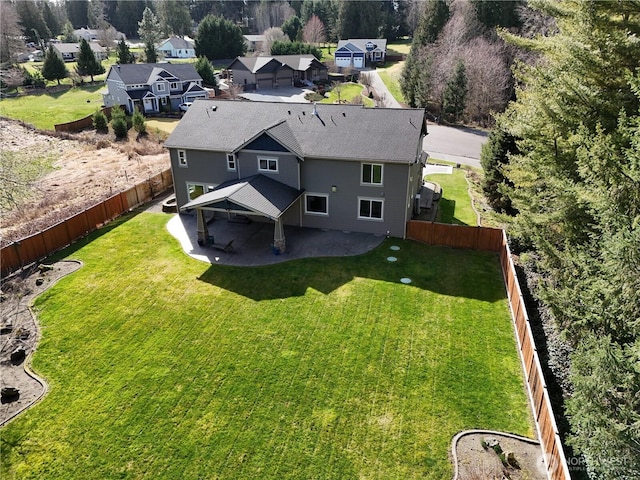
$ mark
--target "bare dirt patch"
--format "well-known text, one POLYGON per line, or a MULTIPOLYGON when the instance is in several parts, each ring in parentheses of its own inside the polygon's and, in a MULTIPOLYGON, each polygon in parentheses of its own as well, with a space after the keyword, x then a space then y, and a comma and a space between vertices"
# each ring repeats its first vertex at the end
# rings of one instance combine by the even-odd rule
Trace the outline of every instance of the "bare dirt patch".
POLYGON ((538 442, 508 434, 502 434, 495 432, 471 431, 457 435, 454 441, 454 460, 457 464, 457 475, 453 480, 500 480, 504 479, 519 480, 543 480, 547 478, 542 450, 538 442))
POLYGON ((53 171, 29 183, 26 198, 2 211, 2 222, 0 226, 0 235, 3 245, 45 229, 68 217, 117 193, 125 190, 171 167, 168 153, 162 146, 163 138, 151 134, 138 140, 131 132, 127 141, 115 142, 112 135, 103 135, 92 132, 60 135, 37 131, 18 122, 2 119, 0 123, 0 152, 17 152, 26 158, 42 155, 53 156, 53 171))

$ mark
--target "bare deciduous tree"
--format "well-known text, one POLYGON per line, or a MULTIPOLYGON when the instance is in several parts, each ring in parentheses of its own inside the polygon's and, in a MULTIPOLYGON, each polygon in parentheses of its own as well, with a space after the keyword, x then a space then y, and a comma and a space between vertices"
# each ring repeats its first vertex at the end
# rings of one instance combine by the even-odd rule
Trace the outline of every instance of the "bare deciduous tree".
POLYGON ((20 39, 21 33, 18 21, 18 17, 15 3, 11 2, 0 2, 0 63, 4 64, 13 62, 22 43, 20 39))
POLYGON ((271 54, 271 49, 274 42, 279 41, 290 41, 289 37, 283 32, 281 28, 277 27, 272 27, 263 32, 265 39, 262 44, 261 49, 262 53, 267 54, 267 55, 271 54))
POLYGON ((0 71, 0 77, 4 86, 10 90, 15 88, 17 92, 17 87, 23 85, 24 79, 24 72, 21 68, 15 67, 11 67, 6 69, 2 68, 0 71))
POLYGON ((326 32, 325 27, 323 23, 317 15, 313 15, 305 25, 303 31, 302 35, 303 39, 306 43, 317 44, 321 43, 326 42, 326 32))
POLYGON ((496 42, 491 42, 479 36, 468 44, 462 53, 465 65, 468 82, 468 91, 466 99, 466 114, 470 119, 483 125, 488 125, 491 121, 491 114, 503 110, 506 103, 510 86, 510 71, 505 59, 504 45, 496 42))
POLYGON ((277 1, 265 1, 263 0, 256 4, 254 8, 253 17, 255 18, 256 26, 258 31, 264 31, 272 27, 280 27, 287 19, 295 14, 295 10, 292 9, 288 2, 279 0, 277 1))

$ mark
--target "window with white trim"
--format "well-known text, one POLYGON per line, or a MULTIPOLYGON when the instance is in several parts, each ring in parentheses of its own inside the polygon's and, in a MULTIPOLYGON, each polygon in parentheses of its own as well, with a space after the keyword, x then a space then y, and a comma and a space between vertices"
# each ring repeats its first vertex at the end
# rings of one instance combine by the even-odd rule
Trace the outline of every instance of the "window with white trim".
POLYGON ((205 193, 205 189, 204 185, 200 184, 197 184, 187 183, 187 188, 189 200, 190 201, 200 196, 205 193))
POLYGON ((165 84, 163 83, 157 83, 157 91, 162 92, 166 91, 165 90, 165 84))
POLYGON ((170 85, 170 89, 173 90, 175 90, 179 88, 177 82, 172 82, 170 85))
POLYGON ((179 150, 177 151, 178 157, 178 163, 180 167, 186 167, 188 166, 187 161, 186 151, 184 150, 179 150))
POLYGON ((328 195, 318 194, 311 194, 307 193, 305 196, 305 213, 315 215, 328 215, 328 195))
POLYGON ((278 158, 262 157, 258 157, 258 170, 262 172, 266 172, 277 173, 278 171, 278 158))
POLYGON ((377 164, 363 163, 362 166, 361 183, 368 185, 382 185, 383 181, 383 164, 377 164))
POLYGON ((383 220, 384 200, 369 198, 364 198, 358 197, 359 204, 358 217, 359 219, 378 220, 383 220))
POLYGON ((230 171, 236 171, 236 158, 235 154, 227 154, 227 170, 230 171))

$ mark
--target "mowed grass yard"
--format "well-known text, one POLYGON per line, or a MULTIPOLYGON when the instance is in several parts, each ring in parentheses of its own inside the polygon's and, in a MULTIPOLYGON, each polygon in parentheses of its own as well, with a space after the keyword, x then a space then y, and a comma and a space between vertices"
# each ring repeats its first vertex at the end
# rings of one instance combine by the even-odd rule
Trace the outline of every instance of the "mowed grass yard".
POLYGON ((92 114, 103 106, 103 98, 100 92, 105 89, 105 85, 101 83, 87 86, 73 88, 62 91, 54 91, 37 94, 26 95, 14 98, 7 98, 0 100, 0 116, 16 119, 34 125, 37 129, 54 130, 54 124, 71 122, 92 114))
POLYGON ((369 254, 353 257, 305 259, 257 268, 208 265, 187 257, 166 230, 167 215, 142 213, 111 224, 67 254, 84 262, 84 266, 40 296, 35 305, 44 334, 33 360, 34 369, 47 378, 51 389, 43 400, 1 431, 1 479, 213 478, 218 479, 449 479, 453 473, 447 453, 453 434, 467 428, 488 428, 532 436, 533 430, 498 261, 494 254, 431 247, 391 238, 369 254), (410 285, 399 283, 402 276, 413 279, 410 285), (385 260, 392 253, 398 262, 385 260))

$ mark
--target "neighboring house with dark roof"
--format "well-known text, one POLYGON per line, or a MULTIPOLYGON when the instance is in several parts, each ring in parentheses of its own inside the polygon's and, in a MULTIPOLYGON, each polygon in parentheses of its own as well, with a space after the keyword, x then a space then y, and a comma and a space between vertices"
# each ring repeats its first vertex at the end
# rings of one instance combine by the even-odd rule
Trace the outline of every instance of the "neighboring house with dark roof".
POLYGON ((377 63, 384 63, 386 56, 386 51, 387 39, 349 39, 347 40, 340 40, 334 54, 335 65, 338 67, 362 69, 366 68, 377 63))
MULTIPOLYGON (((53 48, 56 53, 63 61, 68 62, 76 61, 80 51, 80 43, 52 43, 53 48)), ((100 62, 108 57, 106 49, 96 42, 90 41, 89 45, 94 54, 95 58, 100 62)))
POLYGON ((106 77, 107 93, 103 95, 105 106, 122 105, 128 113, 132 113, 136 107, 144 113, 155 113, 168 110, 177 110, 180 103, 191 102, 198 98, 207 98, 208 94, 202 85, 202 79, 191 64, 154 63, 156 64, 136 64, 112 65, 106 77))
POLYGON ((283 225, 353 231, 404 237, 407 222, 419 206, 419 194, 422 184, 422 168, 427 160, 421 143, 426 133, 425 109, 378 109, 349 105, 199 100, 192 105, 165 143, 169 150, 177 204, 181 211, 194 211, 198 216, 199 240, 205 243, 208 233, 204 211, 225 217, 230 214, 244 215, 258 221, 266 221, 275 223, 275 244, 283 231, 283 225))
POLYGON ((253 52, 260 51, 266 39, 265 35, 243 35, 244 40, 247 47, 247 52, 249 53, 253 52))
POLYGON ((281 86, 291 86, 296 82, 328 80, 328 68, 316 59, 312 54, 302 55, 263 56, 251 57, 238 57, 227 67, 231 72, 233 83, 247 87, 245 88, 269 89, 281 86))
POLYGON ((171 37, 161 43, 157 50, 165 56, 165 58, 194 58, 195 54, 194 43, 188 39, 176 37, 171 37))

